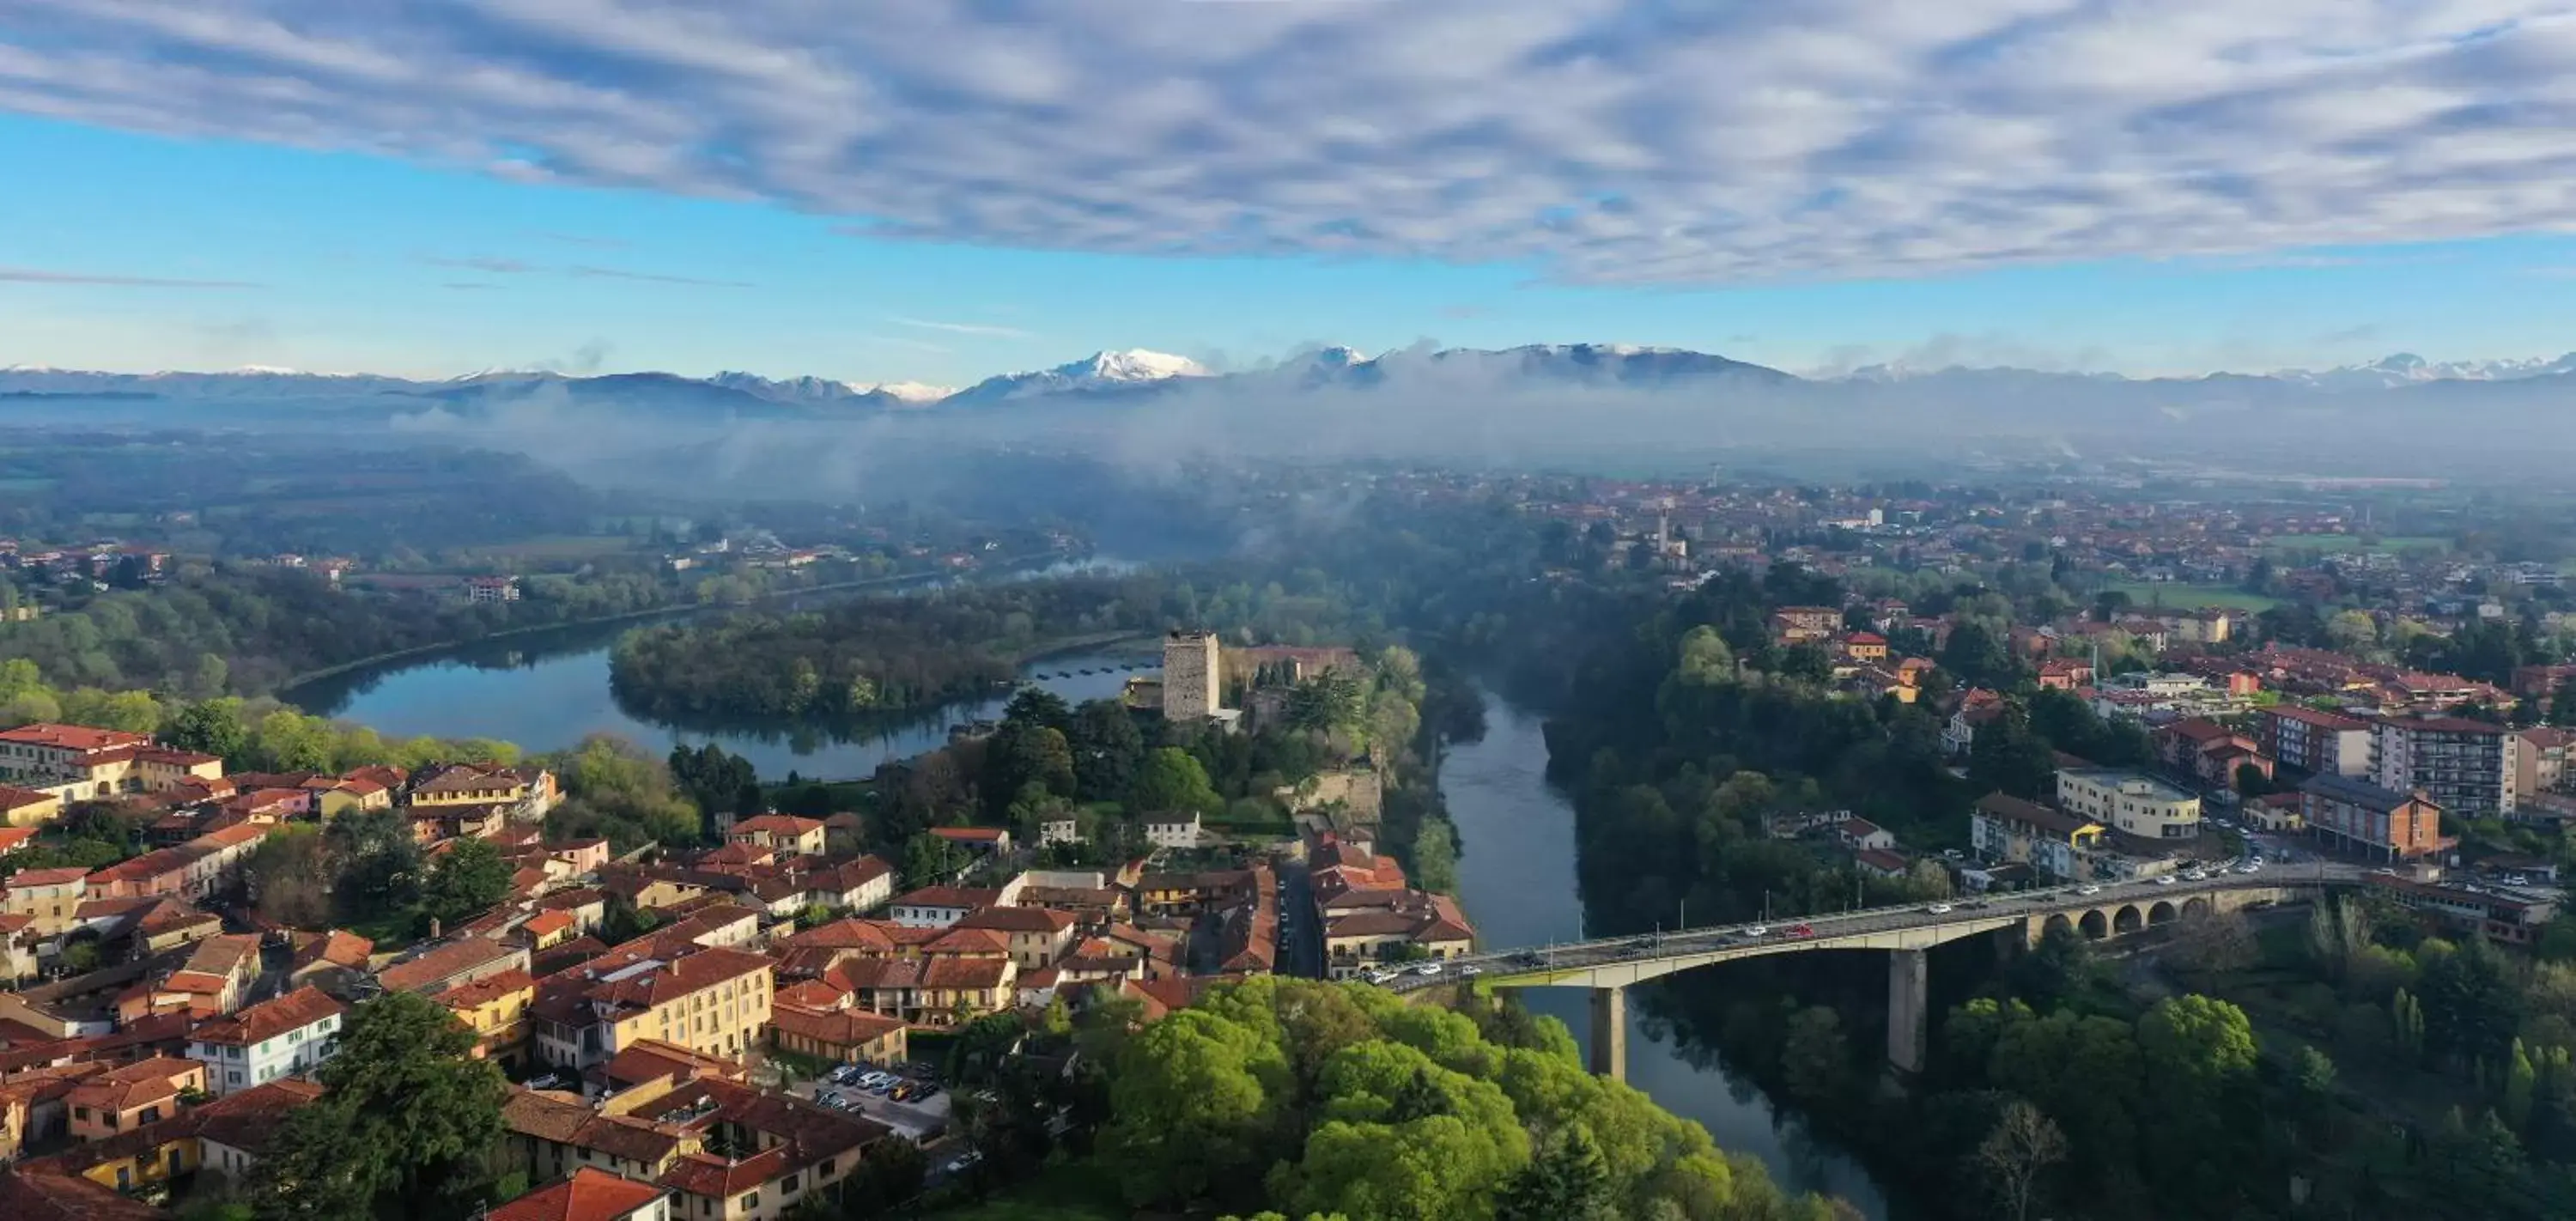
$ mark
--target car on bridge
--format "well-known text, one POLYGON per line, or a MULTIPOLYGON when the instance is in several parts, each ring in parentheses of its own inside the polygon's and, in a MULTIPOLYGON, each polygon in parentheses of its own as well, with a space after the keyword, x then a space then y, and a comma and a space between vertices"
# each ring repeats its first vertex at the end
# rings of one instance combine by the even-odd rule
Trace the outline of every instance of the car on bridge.
POLYGON ((1782 932, 1784 936, 1792 938, 1806 938, 1815 936, 1815 929, 1809 924, 1801 923, 1790 926, 1782 932))

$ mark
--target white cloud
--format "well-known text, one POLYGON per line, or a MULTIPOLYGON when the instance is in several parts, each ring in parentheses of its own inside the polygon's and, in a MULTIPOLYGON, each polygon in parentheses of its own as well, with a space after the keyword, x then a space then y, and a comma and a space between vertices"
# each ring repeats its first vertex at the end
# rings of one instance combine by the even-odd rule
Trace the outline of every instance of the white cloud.
POLYGON ((1411 0, 1398 4, 943 3, 889 0, 855 21, 843 7, 778 0, 683 4, 636 0, 19 0, 0 36, 0 108, 129 128, 401 155, 519 178, 772 200, 895 238, 1127 253, 1269 253, 1537 262, 1566 281, 1678 283, 1917 274, 2041 260, 2242 254, 2557 229, 2576 209, 2576 1, 2558 0, 1812 0, 1675 6, 1650 0, 1411 0))
POLYGON ((892 317, 887 320, 902 326, 963 335, 1022 339, 1031 337, 1031 333, 1023 329, 989 324, 950 322, 899 317, 892 317))

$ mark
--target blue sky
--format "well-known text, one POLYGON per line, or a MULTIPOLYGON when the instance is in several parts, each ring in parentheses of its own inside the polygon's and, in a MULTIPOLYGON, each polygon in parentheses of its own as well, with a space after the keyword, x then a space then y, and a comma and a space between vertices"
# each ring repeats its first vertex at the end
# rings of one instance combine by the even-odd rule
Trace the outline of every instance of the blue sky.
POLYGON ((362 20, 322 0, 35 0, 0 42, 0 226, 0 362, 138 370, 250 365, 441 376, 494 366, 756 372, 958 384, 1112 348, 1145 347, 1239 368, 1313 344, 1488 346, 1586 340, 1691 346, 1799 371, 1891 361, 2189 372, 2345 363, 2406 349, 2441 359, 2554 355, 2575 347, 2576 242, 2549 231, 2576 212, 2576 140, 2552 86, 2576 60, 2561 4, 2282 0, 2265 8, 2174 0, 2146 32, 2079 0, 1964 0, 1941 11, 1853 1, 1682 17, 1625 0, 1365 5, 894 6, 866 31, 813 22, 811 6, 528 0, 387 3, 362 20))

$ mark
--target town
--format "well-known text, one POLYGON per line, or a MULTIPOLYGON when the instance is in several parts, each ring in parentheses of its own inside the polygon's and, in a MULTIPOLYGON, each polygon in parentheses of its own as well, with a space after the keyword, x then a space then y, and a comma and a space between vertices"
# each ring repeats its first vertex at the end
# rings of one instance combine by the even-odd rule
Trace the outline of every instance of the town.
MULTIPOLYGON (((962 864, 905 888, 889 862, 859 850, 857 815, 722 817, 709 845, 613 851, 607 839, 547 839, 544 818, 565 799, 554 772, 483 762, 262 775, 131 732, 41 723, 0 731, 0 869, 66 820, 112 810, 145 818, 151 850, 108 865, 16 868, 0 881, 0 1085, 0 1196, 13 1216, 146 1217, 180 1185, 240 1179, 257 1167, 285 1114, 310 1103, 352 1011, 393 993, 427 998, 471 1034, 471 1052, 516 1080, 502 1106, 507 1164, 534 1187, 491 1217, 563 1217, 566 1200, 617 1202, 600 1216, 782 1218, 866 1172, 891 1139, 927 1150, 930 1177, 966 1171, 977 1156, 956 1138, 949 1064, 914 1042, 1113 1005, 1143 1022, 1186 1007, 1210 985, 1278 972, 1339 979, 1467 954, 1475 935, 1450 896, 1413 889, 1397 861, 1377 852, 1381 779, 1365 754, 1286 793, 1300 833, 1268 839, 1225 835, 1191 812, 1143 817, 1144 855, 1099 867, 1039 867, 1040 854, 1082 845, 1077 819, 1041 819, 1035 844, 998 825, 933 827, 962 864), (497 903, 393 947, 343 927, 281 927, 245 905, 245 862, 273 837, 372 815, 395 819, 434 874, 471 857, 507 879, 497 903)), ((1127 702, 1154 718, 1239 733, 1286 718, 1289 689, 1362 666, 1351 649, 1223 648, 1212 634, 1191 631, 1165 641, 1160 678, 1131 680, 1127 702)), ((990 725, 958 727, 959 741, 993 734, 990 725)))

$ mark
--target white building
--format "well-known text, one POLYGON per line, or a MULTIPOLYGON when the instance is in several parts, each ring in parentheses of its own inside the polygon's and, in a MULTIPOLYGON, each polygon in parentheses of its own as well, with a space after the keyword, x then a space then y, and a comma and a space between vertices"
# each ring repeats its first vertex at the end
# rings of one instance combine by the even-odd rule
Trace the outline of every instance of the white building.
POLYGON ((1142 828, 1148 844, 1157 848, 1189 849, 1199 847, 1202 835, 1202 823, 1199 815, 1194 812, 1186 814, 1170 814, 1154 816, 1143 820, 1142 828))
POLYGON ((2188 840, 2199 836, 2202 814, 2199 796, 2141 773, 2113 769, 2093 770, 2070 769, 2057 772, 2057 805, 2061 810, 2132 836, 2152 840, 2188 840))
POLYGON ((310 1072, 333 1054, 346 1007, 318 989, 309 986, 204 1024, 191 1034, 188 1057, 206 1064, 209 1093, 218 1096, 310 1072))

